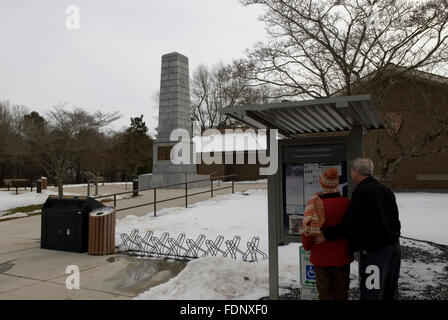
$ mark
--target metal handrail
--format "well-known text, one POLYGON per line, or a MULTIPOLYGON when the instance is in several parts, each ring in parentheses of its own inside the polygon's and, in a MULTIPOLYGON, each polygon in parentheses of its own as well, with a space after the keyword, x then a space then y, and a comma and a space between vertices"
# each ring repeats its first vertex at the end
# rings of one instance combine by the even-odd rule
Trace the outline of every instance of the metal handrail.
POLYGON ((144 188, 140 189, 136 189, 134 190, 117 193, 99 196, 92 197, 93 199, 97 199, 110 197, 115 195, 119 195, 138 192, 143 191, 147 191, 155 189, 159 189, 174 186, 180 185, 184 185, 186 183, 191 184, 189 183, 193 183, 205 181, 212 181, 221 180, 222 178, 233 177, 237 177, 237 174, 233 174, 229 175, 226 175, 207 179, 203 179, 173 184, 165 185, 157 187, 144 188))
POLYGON ((167 185, 156 187, 137 189, 129 191, 112 194, 105 195, 93 197, 93 199, 107 198, 113 196, 114 208, 116 208, 116 203, 117 201, 116 196, 131 193, 135 195, 140 191, 145 191, 154 190, 154 201, 147 203, 119 209, 115 210, 118 212, 151 205, 154 205, 154 217, 156 217, 156 207, 157 203, 159 203, 185 198, 185 207, 189 206, 188 205, 188 196, 193 196, 210 192, 212 198, 214 195, 214 191, 217 191, 232 188, 232 195, 234 192, 234 185, 235 179, 232 179, 232 184, 233 185, 216 189, 213 188, 213 182, 225 178, 233 177, 237 177, 237 174, 233 174, 229 175, 225 175, 216 177, 212 177, 208 179, 203 179, 167 185), (170 198, 161 200, 157 200, 156 190, 179 185, 185 185, 185 195, 170 198), (201 182, 204 181, 210 181, 210 190, 202 191, 191 194, 188 194, 188 184, 191 183, 201 182))

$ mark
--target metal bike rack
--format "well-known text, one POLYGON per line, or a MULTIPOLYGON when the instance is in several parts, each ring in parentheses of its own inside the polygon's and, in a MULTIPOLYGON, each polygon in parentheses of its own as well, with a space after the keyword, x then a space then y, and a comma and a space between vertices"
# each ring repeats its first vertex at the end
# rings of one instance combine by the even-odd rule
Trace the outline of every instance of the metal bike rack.
POLYGON ((207 239, 205 235, 201 234, 195 239, 186 239, 185 233, 180 233, 176 238, 170 237, 168 232, 164 232, 160 237, 156 237, 152 231, 148 231, 144 237, 140 236, 138 229, 134 229, 129 233, 121 233, 122 244, 118 247, 118 251, 131 255, 146 257, 155 257, 172 258, 178 260, 190 260, 210 256, 216 256, 229 257, 233 259, 241 258, 243 261, 254 262, 258 262, 260 257, 262 260, 267 259, 267 255, 259 249, 260 237, 254 236, 250 242, 247 242, 247 247, 246 251, 240 250, 241 237, 237 235, 231 240, 224 240, 224 236, 218 235, 214 241, 207 239), (225 244, 227 249, 221 248, 225 244))

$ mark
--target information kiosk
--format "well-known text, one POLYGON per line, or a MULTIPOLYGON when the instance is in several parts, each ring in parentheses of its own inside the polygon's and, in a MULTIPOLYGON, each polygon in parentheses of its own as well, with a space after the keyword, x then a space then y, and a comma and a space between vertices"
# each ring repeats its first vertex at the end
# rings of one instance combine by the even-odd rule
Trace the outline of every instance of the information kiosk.
MULTIPOLYGON (((350 166, 352 159, 364 156, 364 134, 367 130, 384 129, 385 127, 369 95, 359 96, 344 96, 312 100, 296 101, 270 104, 252 105, 228 108, 222 110, 225 114, 249 126, 260 129, 276 129, 283 137, 278 143, 278 169, 275 174, 268 176, 268 219, 269 241, 269 277, 270 299, 278 299, 278 245, 284 243, 300 243, 302 235, 302 223, 305 205, 314 192, 320 191, 319 177, 324 170, 330 167, 338 168, 341 194, 350 198, 354 186, 350 178, 350 166), (311 133, 319 133, 320 137, 312 137, 311 133)), ((272 151, 268 143, 268 154, 272 151)))
POLYGON ((313 141, 312 139, 298 140, 283 140, 279 142, 279 163, 282 163, 277 172, 277 179, 281 181, 279 191, 281 195, 278 204, 281 206, 277 209, 283 214, 278 215, 281 234, 280 241, 293 242, 301 242, 302 228, 302 223, 306 202, 311 198, 314 193, 321 191, 319 179, 322 173, 327 169, 331 167, 336 168, 340 174, 339 179, 340 184, 339 189, 342 195, 348 197, 347 154, 348 147, 346 139, 334 139, 313 141))

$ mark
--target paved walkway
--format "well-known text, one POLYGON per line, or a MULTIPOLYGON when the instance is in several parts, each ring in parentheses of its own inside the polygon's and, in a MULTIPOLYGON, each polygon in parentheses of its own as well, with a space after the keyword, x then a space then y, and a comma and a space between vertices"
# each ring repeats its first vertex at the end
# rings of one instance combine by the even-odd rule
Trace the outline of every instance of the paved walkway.
MULTIPOLYGON (((129 299, 150 287, 165 282, 182 270, 184 263, 169 263, 157 260, 150 261, 126 257, 122 255, 104 256, 91 256, 86 253, 82 254, 40 249, 40 239, 41 215, 0 222, 0 299, 129 299), (67 290, 65 283, 68 276, 65 272, 68 265, 77 265, 80 270, 80 290, 67 290)), ((140 204, 152 201, 153 191, 148 191, 135 198, 118 201, 118 208, 140 204)), ((185 194, 185 190, 158 190, 156 199, 164 199, 185 194)), ((153 207, 149 206, 118 213, 119 220, 128 214, 141 215, 152 212, 153 207)), ((266 184, 262 183, 255 184, 235 184, 235 192, 253 189, 266 188, 266 184)), ((107 185, 100 188, 100 194, 124 191, 124 185, 107 185)), ((185 206, 184 198, 158 204, 157 210, 167 207, 185 206)), ((189 197, 189 204, 211 198, 209 193, 189 197)), ((65 188, 65 192, 85 194, 86 187, 65 188)), ((189 189, 189 194, 206 190, 207 188, 189 189)), ((231 193, 231 189, 214 192, 216 194, 231 193)), ((105 205, 114 205, 111 201, 105 205)))

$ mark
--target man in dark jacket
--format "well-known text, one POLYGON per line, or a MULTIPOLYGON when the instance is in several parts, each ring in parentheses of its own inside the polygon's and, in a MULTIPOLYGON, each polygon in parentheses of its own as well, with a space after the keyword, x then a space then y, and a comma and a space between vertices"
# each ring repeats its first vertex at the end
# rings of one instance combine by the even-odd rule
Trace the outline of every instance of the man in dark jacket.
POLYGON ((366 158, 358 158, 353 161, 351 171, 351 177, 357 185, 352 194, 351 202, 348 211, 339 225, 328 227, 323 230, 323 237, 317 237, 316 242, 327 240, 332 241, 347 237, 352 252, 359 251, 359 262, 360 290, 362 300, 398 300, 398 281, 400 266, 401 254, 399 240, 401 226, 395 196, 390 189, 373 178, 373 162, 366 158))

